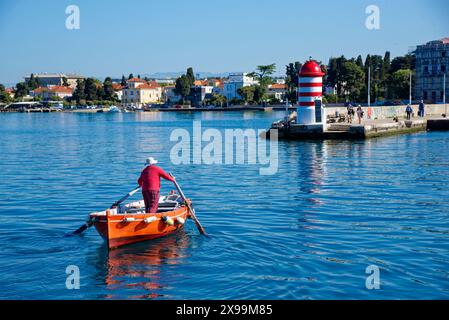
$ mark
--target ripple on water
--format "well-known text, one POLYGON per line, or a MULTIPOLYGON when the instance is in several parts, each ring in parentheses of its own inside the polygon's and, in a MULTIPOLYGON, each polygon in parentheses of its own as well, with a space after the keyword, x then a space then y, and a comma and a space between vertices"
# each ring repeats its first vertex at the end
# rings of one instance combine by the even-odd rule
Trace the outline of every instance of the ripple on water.
MULTIPOLYGON (((0 167, 0 240, 2 244, 0 255, 0 298, 38 299, 113 299, 122 298, 145 299, 274 299, 315 299, 448 298, 449 208, 446 204, 449 194, 449 183, 447 179, 449 135, 445 133, 422 133, 356 142, 343 141, 309 142, 279 142, 279 172, 272 176, 260 176, 258 165, 207 165, 173 166, 169 159, 171 129, 180 127, 191 130, 192 120, 202 120, 203 128, 266 128, 280 113, 229 113, 174 114, 176 113, 97 115, 65 114, 1 114, 0 167), (175 173, 186 194, 194 200, 197 213, 210 236, 206 238, 199 236, 193 224, 189 222, 184 231, 162 239, 108 251, 101 239, 92 228, 80 237, 64 237, 82 223, 89 212, 106 207, 133 188, 144 158, 150 154, 159 159, 163 167, 175 173), (381 269, 381 290, 375 291, 365 289, 366 267, 373 264, 381 269), (65 269, 69 265, 78 265, 81 275, 81 290, 67 290, 65 269)), ((164 192, 173 188, 164 184, 164 192)))

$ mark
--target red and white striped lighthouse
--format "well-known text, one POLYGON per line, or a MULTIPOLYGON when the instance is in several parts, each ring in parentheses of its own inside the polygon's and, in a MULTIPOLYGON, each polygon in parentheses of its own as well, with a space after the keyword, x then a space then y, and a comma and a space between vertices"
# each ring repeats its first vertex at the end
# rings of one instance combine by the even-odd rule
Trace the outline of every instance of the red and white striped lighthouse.
POLYGON ((322 121, 317 121, 316 111, 315 110, 316 100, 322 100, 322 81, 324 74, 317 62, 313 60, 308 60, 301 68, 299 73, 298 88, 298 100, 299 104, 297 110, 297 124, 312 124, 319 123, 322 121))

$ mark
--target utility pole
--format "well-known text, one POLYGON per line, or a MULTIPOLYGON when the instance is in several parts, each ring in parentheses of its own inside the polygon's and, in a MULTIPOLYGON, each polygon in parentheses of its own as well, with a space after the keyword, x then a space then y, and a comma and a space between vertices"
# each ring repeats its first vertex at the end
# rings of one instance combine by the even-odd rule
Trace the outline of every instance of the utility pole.
POLYGON ((443 76, 443 102, 445 106, 445 114, 447 118, 447 113, 446 96, 446 73, 444 73, 443 76))
POLYGON ((369 65, 368 67, 368 98, 367 96, 368 107, 370 107, 370 69, 371 69, 369 65))
POLYGON ((410 69, 410 73, 409 88, 409 104, 411 107, 412 103, 412 72, 410 69))

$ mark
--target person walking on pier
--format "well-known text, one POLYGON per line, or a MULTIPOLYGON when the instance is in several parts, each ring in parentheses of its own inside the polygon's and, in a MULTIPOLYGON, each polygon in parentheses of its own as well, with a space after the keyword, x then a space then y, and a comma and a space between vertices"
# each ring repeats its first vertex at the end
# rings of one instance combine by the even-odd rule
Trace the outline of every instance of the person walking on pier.
POLYGON ((358 124, 361 124, 362 119, 364 115, 364 112, 361 106, 359 105, 358 104, 357 110, 358 124))
POLYGON ((419 104, 419 107, 418 114, 420 117, 424 117, 425 115, 425 107, 424 102, 422 99, 419 104))
POLYGON ((152 157, 149 157, 146 161, 146 167, 142 172, 138 180, 138 183, 141 187, 145 205, 145 213, 156 213, 158 209, 159 196, 160 192, 160 177, 173 182, 175 178, 166 173, 163 169, 155 165, 159 162, 152 157))
POLYGON ((354 114, 355 114, 354 109, 351 103, 349 103, 347 107, 347 113, 348 119, 348 123, 352 123, 353 118, 354 114))
POLYGON ((411 106, 409 105, 407 105, 405 112, 406 110, 406 116, 407 120, 410 120, 411 119, 411 115, 413 111, 411 106))

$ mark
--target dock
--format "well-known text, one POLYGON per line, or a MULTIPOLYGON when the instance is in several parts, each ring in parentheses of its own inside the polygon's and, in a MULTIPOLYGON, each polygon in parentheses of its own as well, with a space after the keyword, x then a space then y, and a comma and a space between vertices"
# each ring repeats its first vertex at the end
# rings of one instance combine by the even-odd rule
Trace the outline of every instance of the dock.
POLYGON ((387 136, 401 134, 413 133, 423 131, 449 131, 449 119, 445 118, 416 118, 418 119, 406 120, 405 119, 394 121, 392 119, 372 120, 365 121, 361 124, 347 123, 339 123, 306 125, 294 124, 286 125, 279 124, 273 125, 271 129, 278 129, 278 138, 288 140, 324 140, 328 139, 339 140, 343 140, 364 139, 387 136))

